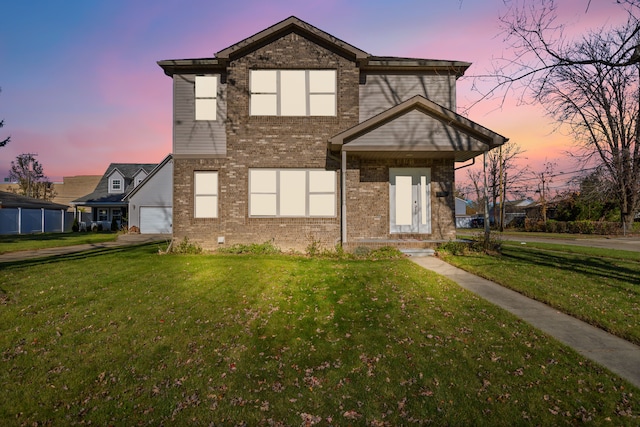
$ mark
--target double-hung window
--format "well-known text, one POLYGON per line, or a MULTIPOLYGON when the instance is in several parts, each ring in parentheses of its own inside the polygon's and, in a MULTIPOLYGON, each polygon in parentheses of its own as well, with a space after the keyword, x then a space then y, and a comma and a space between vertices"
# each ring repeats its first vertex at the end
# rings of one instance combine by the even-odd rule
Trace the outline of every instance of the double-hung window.
POLYGON ((195 120, 200 121, 212 121, 216 120, 217 108, 217 76, 195 76, 195 120))
POLYGON ((292 169, 249 169, 249 204, 250 216, 255 217, 334 217, 336 213, 336 175, 335 171, 292 169))
POLYGON ((250 115, 255 116, 335 116, 337 109, 337 100, 336 93, 337 87, 336 70, 252 70, 250 74, 251 101, 250 106, 250 115))
POLYGON ((194 173, 194 218, 218 218, 218 172, 212 171, 199 171, 194 173))

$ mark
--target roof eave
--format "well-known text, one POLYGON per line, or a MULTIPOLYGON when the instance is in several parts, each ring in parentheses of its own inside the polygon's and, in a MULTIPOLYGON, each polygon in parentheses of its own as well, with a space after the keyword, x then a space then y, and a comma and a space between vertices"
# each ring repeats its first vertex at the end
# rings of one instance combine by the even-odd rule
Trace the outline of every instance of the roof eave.
POLYGON ((216 72, 223 72, 225 69, 225 63, 215 58, 198 58, 194 59, 175 59, 158 61, 157 63, 164 71, 166 75, 171 77, 175 74, 192 74, 216 72))
POLYGON ((466 71, 472 64, 468 62, 458 61, 433 60, 423 59, 404 59, 400 58, 380 59, 374 57, 369 59, 365 62, 361 62, 360 66, 363 71, 398 71, 421 72, 444 72, 448 74, 453 74, 459 77, 463 76, 466 71))

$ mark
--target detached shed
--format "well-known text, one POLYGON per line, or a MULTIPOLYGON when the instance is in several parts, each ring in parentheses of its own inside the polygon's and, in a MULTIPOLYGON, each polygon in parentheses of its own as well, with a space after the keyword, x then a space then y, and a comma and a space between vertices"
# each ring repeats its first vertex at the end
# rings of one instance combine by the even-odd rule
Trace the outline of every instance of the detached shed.
POLYGON ((23 196, 8 192, 0 191, 0 234, 27 234, 51 232, 63 232, 71 229, 73 218, 73 213, 67 213, 68 206, 60 204, 23 196))

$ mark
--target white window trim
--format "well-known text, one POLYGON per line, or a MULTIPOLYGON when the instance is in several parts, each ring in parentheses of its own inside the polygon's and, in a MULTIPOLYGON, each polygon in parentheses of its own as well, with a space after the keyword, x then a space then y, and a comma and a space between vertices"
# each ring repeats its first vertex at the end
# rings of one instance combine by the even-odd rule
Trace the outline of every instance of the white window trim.
POLYGON ((337 116, 337 71, 333 69, 284 70, 260 69, 262 70, 250 70, 250 116, 269 116, 300 117, 310 116, 317 117, 333 117, 337 116), (304 114, 283 114, 283 93, 289 93, 285 87, 287 79, 282 79, 282 73, 292 73, 295 72, 304 72, 304 114), (262 72, 260 71, 275 72, 276 83, 273 87, 275 91, 269 90, 254 91, 252 81, 255 72, 262 72), (333 88, 330 90, 311 90, 312 83, 311 78, 314 72, 333 72, 333 88), (253 104, 254 96, 273 97, 275 104, 275 114, 254 114, 253 109, 253 104), (327 97, 333 97, 333 106, 331 114, 312 114, 312 109, 316 109, 314 100, 318 100, 327 97))
POLYGON ((123 192, 123 180, 120 178, 111 178, 110 181, 110 193, 119 193, 123 192), (116 188, 116 184, 117 182, 118 186, 116 188))
POLYGON ((335 171, 328 171, 324 169, 281 169, 259 168, 251 168, 249 171, 249 217, 254 218, 335 218, 337 214, 336 202, 337 200, 337 176, 335 171), (280 213, 284 210, 282 203, 286 199, 283 194, 283 181, 281 178, 282 172, 305 172, 304 185, 304 214, 296 215, 289 215, 280 213), (275 172, 275 190, 269 189, 259 191, 252 190, 252 181, 251 176, 254 171, 267 172, 275 172), (271 215, 258 214, 256 215, 252 214, 254 204, 255 200, 253 196, 271 196, 275 198, 275 214, 271 215), (310 175, 314 172, 324 172, 332 174, 332 183, 331 190, 323 188, 314 190, 310 189, 310 175), (317 199, 322 197, 331 198, 330 207, 331 213, 323 214, 312 214, 311 209, 314 197, 317 199))
POLYGON ((219 205, 219 196, 218 198, 219 190, 218 188, 219 184, 219 176, 217 171, 195 171, 193 175, 194 181, 193 190, 194 194, 193 217, 199 219, 214 218, 218 218, 219 212, 218 203, 219 205), (206 175, 215 176, 215 186, 202 188, 198 189, 198 176, 204 176, 206 175), (214 204, 213 206, 213 214, 199 214, 198 204, 199 202, 204 203, 208 199, 213 199, 214 204))

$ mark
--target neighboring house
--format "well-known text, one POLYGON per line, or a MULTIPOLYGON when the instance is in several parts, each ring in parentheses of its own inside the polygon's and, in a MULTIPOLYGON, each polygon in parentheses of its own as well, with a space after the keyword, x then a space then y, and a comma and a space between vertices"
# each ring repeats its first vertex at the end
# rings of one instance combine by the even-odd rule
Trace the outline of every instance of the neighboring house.
POLYGON ((373 56, 293 16, 218 52, 213 58, 163 60, 158 63, 173 80, 174 171, 173 230, 174 239, 188 238, 211 250, 219 245, 271 241, 279 247, 302 250, 312 243, 331 248, 340 243, 347 250, 360 246, 377 247, 391 245, 401 248, 423 248, 455 237, 454 163, 466 161, 507 141, 504 137, 456 113, 456 81, 471 64, 455 61, 373 56))
POLYGON ((148 176, 135 187, 125 198, 128 203, 128 228, 137 227, 142 234, 172 234, 173 172, 173 159, 170 154, 150 172, 148 176))
POLYGON ((0 234, 26 234, 50 232, 59 232, 70 231, 73 219, 72 214, 67 215, 66 211, 69 206, 60 204, 15 194, 16 193, 0 191, 0 234))
MULTIPOLYGON (((510 226, 513 223, 521 227, 524 223, 524 220, 527 215, 526 212, 527 207, 535 203, 531 198, 521 199, 522 200, 508 201, 504 201, 504 227, 510 226)), ((499 224, 500 218, 500 204, 498 203, 498 210, 496 213, 496 208, 492 205, 489 211, 489 215, 492 224, 494 223, 499 224)))
POLYGON ((112 220, 115 219, 119 226, 126 221, 128 213, 128 203, 125 199, 125 196, 144 180, 147 176, 158 164, 143 164, 111 163, 92 193, 76 199, 71 202, 77 210, 83 207, 91 208, 91 220, 92 224, 98 224, 107 229, 111 226, 112 220))
MULTIPOLYGON (((53 188, 55 195, 51 201, 59 204, 70 205, 73 200, 86 194, 94 189, 102 177, 99 175, 82 175, 78 176, 64 176, 62 182, 53 182, 53 188)), ((18 189, 18 183, 4 183, 0 185, 0 191, 5 191, 12 192, 18 189)))
POLYGON ((455 212, 456 228, 471 228, 471 221, 472 215, 468 211, 468 206, 466 200, 456 197, 455 200, 455 212))

